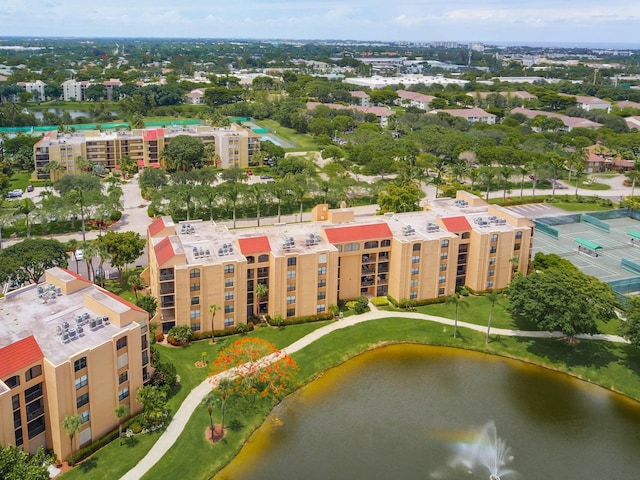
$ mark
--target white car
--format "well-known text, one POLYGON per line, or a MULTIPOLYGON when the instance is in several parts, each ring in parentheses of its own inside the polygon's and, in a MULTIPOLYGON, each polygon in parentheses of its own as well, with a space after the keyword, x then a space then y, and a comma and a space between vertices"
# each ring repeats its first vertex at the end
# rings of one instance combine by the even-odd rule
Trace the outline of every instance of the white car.
POLYGON ((76 250, 74 254, 75 256, 75 260, 78 261, 82 261, 83 259, 83 250, 79 249, 77 250, 76 250))

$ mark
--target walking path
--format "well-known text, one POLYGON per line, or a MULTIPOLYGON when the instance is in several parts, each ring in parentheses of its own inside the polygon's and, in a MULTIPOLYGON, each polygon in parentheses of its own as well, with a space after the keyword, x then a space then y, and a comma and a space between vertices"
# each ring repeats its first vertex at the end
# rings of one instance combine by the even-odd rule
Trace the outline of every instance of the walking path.
MULTIPOLYGON (((137 465, 121 478, 121 480, 138 480, 152 468, 167 452, 176 441, 194 412, 201 404, 204 398, 222 378, 230 378, 240 374, 250 366, 245 364, 206 379, 199 385, 192 390, 183 402, 165 431, 147 454, 137 465)), ((283 354, 291 354, 298 351, 330 333, 342 329, 367 321, 386 318, 410 318, 431 321, 447 325, 454 325, 454 320, 436 316, 412 312, 398 312, 380 311, 370 304, 370 311, 360 315, 355 315, 326 325, 312 332, 276 353, 259 360, 259 366, 265 366, 282 358, 283 354)), ((565 336, 559 332, 525 331, 493 328, 490 333, 497 335, 537 338, 561 338, 565 336)), ((629 343, 623 338, 618 336, 600 334, 596 335, 578 335, 577 338, 603 340, 622 343, 629 343)), ((486 332, 485 326, 458 321, 458 326, 481 332, 486 332)))

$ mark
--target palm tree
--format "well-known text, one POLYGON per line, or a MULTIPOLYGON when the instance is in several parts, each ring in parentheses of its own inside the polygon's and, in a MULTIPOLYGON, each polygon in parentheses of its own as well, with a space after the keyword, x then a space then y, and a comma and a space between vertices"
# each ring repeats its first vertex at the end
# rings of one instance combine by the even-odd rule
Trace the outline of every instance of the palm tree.
POLYGON ((142 279, 139 274, 130 274, 127 279, 127 284, 131 289, 134 292, 136 300, 138 299, 138 291, 144 290, 144 283, 142 279))
POLYGON ((122 420, 129 415, 129 406, 125 404, 122 404, 114 409, 114 413, 118 421, 119 425, 119 445, 122 445, 122 420))
POLYGON ((233 382, 227 378, 222 378, 218 384, 218 390, 220 391, 221 407, 221 426, 222 432, 224 432, 225 416, 225 408, 226 402, 230 394, 232 393, 234 386, 233 382))
POLYGON ((35 203, 30 198, 26 198, 18 202, 18 206, 13 215, 24 215, 26 222, 26 228, 27 238, 31 237, 30 236, 30 218, 31 214, 36 208, 35 203))
POLYGON ((214 395, 210 394, 205 397, 204 404, 207 408, 208 413, 210 420, 210 433, 211 435, 210 438, 212 442, 214 439, 214 432, 213 413, 213 409, 216 403, 216 399, 214 395))
POLYGON ((261 300, 267 296, 269 290, 267 285, 259 283, 257 283, 254 288, 255 308, 255 315, 257 319, 260 311, 260 304, 261 300))
POLYGON ((509 181, 513 172, 513 167, 506 165, 502 165, 498 171, 502 180, 503 184, 503 201, 506 201, 506 193, 509 185, 509 181))
POLYGON ((488 324, 485 342, 485 344, 488 344, 490 331, 492 320, 494 308, 501 296, 497 291, 493 290, 485 295, 491 306, 488 320, 488 324))
POLYGON ((75 433, 79 431, 81 427, 83 422, 82 418, 78 415, 67 415, 62 422, 62 426, 68 435, 70 439, 71 450, 71 454, 70 458, 72 467, 74 465, 73 454, 74 456, 73 439, 75 433))
POLYGON ((445 304, 451 304, 455 306, 455 313, 454 334, 454 338, 458 337, 457 336, 457 332, 458 314, 459 308, 465 308, 468 306, 468 302, 464 299, 457 293, 454 293, 446 299, 445 304))
POLYGON ((214 327, 214 320, 216 313, 220 308, 218 305, 214 304, 210 304, 209 307, 209 312, 211 315, 211 344, 215 344, 214 327))

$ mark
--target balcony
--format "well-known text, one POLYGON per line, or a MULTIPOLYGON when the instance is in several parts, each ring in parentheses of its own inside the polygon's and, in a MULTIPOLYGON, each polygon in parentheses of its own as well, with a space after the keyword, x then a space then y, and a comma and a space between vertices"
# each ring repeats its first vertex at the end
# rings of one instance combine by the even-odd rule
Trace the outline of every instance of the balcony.
POLYGON ((361 270, 362 270, 361 274, 367 274, 365 275, 374 274, 375 272, 375 266, 371 266, 363 265, 361 270))

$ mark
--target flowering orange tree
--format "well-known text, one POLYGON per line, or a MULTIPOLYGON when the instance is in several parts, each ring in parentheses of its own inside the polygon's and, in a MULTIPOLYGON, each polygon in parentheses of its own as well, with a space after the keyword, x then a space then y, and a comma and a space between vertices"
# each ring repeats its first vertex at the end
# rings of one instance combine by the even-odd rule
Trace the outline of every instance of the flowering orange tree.
POLYGON ((257 394, 263 397, 269 397, 282 398, 295 383, 295 376, 298 370, 297 363, 289 356, 277 349, 275 345, 263 339, 255 338, 241 338, 222 350, 212 364, 211 375, 215 375, 227 371, 232 372, 230 377, 233 384, 233 393, 248 394, 257 394))

